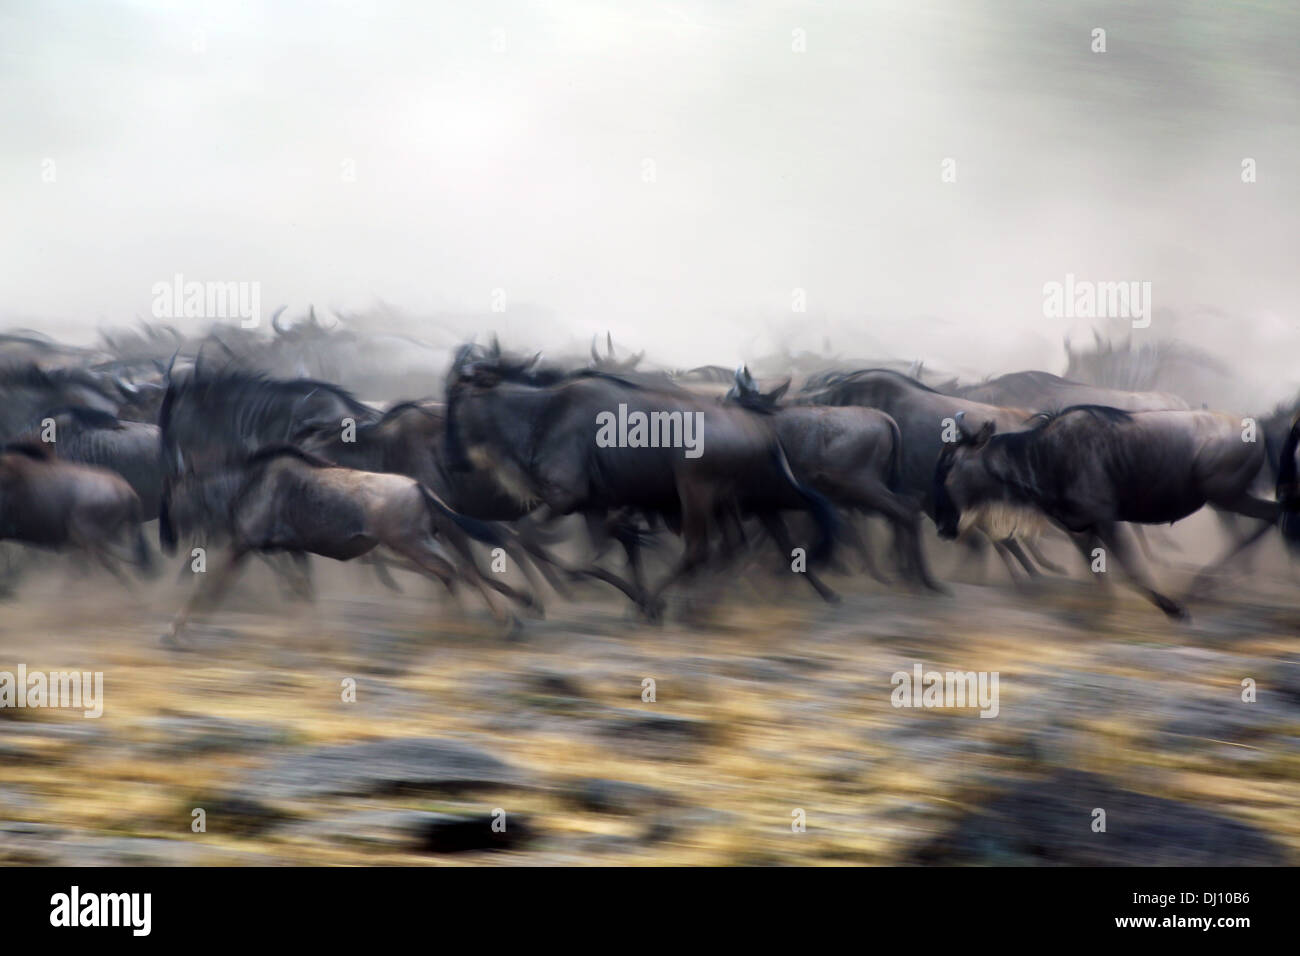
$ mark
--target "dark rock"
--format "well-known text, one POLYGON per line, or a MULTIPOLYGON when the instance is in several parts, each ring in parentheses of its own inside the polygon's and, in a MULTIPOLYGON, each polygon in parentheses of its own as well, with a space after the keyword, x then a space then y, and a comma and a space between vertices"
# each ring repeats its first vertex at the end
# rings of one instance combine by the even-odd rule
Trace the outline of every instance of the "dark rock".
POLYGON ((284 729, 272 725, 214 716, 195 716, 186 715, 154 718, 141 722, 151 739, 140 748, 144 753, 161 757, 178 757, 227 751, 236 752, 265 747, 285 742, 288 735, 284 729))
POLYGON ((526 785, 525 776, 517 769, 471 745, 457 741, 433 738, 396 738, 346 745, 321 747, 285 756, 249 777, 246 789, 275 798, 300 798, 331 794, 370 794, 409 791, 437 791, 446 792, 526 785))
POLYGON ((1283 865, 1289 863, 1287 851, 1257 828, 1192 804, 1120 789, 1101 777, 1077 771, 1062 771, 1048 778, 1027 782, 995 797, 982 809, 964 816, 946 832, 915 849, 911 862, 928 865, 1208 866, 1283 865), (1107 832, 1092 832, 1094 807, 1105 809, 1107 832))
POLYGON ((521 848, 535 837, 534 831, 527 819, 518 815, 506 815, 504 830, 493 830, 493 824, 497 818, 488 813, 469 815, 426 813, 420 814, 413 827, 420 850, 436 853, 451 853, 490 850, 508 850, 521 848))
POLYGON ((249 836, 260 834, 281 825, 290 819, 289 815, 255 800, 232 794, 197 798, 192 803, 191 809, 202 808, 205 812, 206 832, 220 835, 249 836))
POLYGON ((572 795, 576 803, 584 809, 604 813, 630 814, 649 809, 674 805, 676 801, 672 794, 649 786, 621 781, 596 778, 588 778, 576 782, 572 795))
POLYGON ((708 722, 695 718, 657 713, 646 710, 618 709, 613 712, 615 716, 601 721, 599 725, 600 734, 621 741, 642 741, 654 743, 685 744, 705 743, 712 737, 712 728, 708 722))

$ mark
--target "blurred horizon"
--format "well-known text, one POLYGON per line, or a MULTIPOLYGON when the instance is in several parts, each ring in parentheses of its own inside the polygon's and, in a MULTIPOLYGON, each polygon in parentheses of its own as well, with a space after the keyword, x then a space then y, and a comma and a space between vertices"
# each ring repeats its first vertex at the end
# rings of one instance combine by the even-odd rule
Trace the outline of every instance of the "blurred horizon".
POLYGON ((605 333, 670 364, 733 363, 778 347, 927 362, 987 375, 1029 367, 1062 370, 1066 335, 1078 343, 1106 324, 1043 317, 1042 285, 1071 273, 1087 280, 1152 282, 1156 320, 1134 342, 1176 339, 1217 355, 1255 390, 1246 401, 1269 403, 1300 388, 1288 358, 1298 341, 1294 290, 1300 144, 1294 52, 1300 45, 1300 14, 1288 4, 1075 3, 1063 8, 1006 2, 767 3, 735 9, 723 4, 497 2, 456 7, 358 1, 320 4, 54 3, 0 8, 0 201, 8 227, 0 233, 0 327, 29 327, 73 342, 149 315, 151 286, 178 273, 199 281, 258 281, 265 315, 280 304, 364 312, 383 302, 411 316, 440 316, 462 336, 489 327, 532 347, 605 333), (1257 182, 1241 182, 1242 159, 1256 160, 1257 182), (1092 29, 1106 29, 1106 52, 1092 52, 1092 29), (941 181, 944 160, 955 161, 955 182, 941 181))

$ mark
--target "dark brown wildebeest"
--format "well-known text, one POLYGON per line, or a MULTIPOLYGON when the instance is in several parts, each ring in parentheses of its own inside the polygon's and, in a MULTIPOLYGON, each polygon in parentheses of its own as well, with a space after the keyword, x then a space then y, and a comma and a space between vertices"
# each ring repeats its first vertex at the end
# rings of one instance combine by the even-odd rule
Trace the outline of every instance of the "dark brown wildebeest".
MULTIPOLYGON (((442 460, 445 437, 445 408, 440 402, 400 402, 387 409, 378 420, 346 427, 312 424, 295 437, 293 443, 340 466, 374 472, 387 472, 406 475, 420 482, 462 516, 485 521, 521 521, 529 512, 494 482, 490 473, 454 471, 445 467, 442 460)), ((534 538, 530 526, 517 527, 515 536, 503 532, 503 547, 536 589, 538 583, 531 573, 536 566, 561 593, 565 590, 548 566, 554 562, 534 538), (516 541, 534 560, 530 562, 516 548, 516 541)), ((459 533, 453 525, 447 533, 459 533)))
POLYGON ((61 460, 109 469, 122 476, 130 485, 140 499, 143 520, 150 521, 158 517, 162 475, 160 459, 160 430, 158 426, 141 422, 120 420, 112 415, 98 410, 78 406, 51 410, 42 417, 53 422, 51 450, 61 460))
POLYGON ((159 413, 164 474, 175 477, 187 470, 201 476, 216 467, 241 465, 249 455, 266 445, 285 443, 314 424, 335 428, 347 418, 361 424, 377 419, 380 415, 335 384, 307 379, 277 379, 240 369, 225 369, 213 372, 196 370, 171 377, 159 413))
MULTIPOLYGON (((343 468, 293 446, 272 444, 251 455, 242 468, 171 480, 165 484, 159 537, 165 551, 174 551, 177 535, 202 525, 229 537, 229 555, 206 588, 197 589, 177 615, 164 642, 175 644, 199 601, 215 602, 221 597, 245 559, 253 552, 314 554, 345 562, 383 546, 452 590, 460 570, 438 541, 453 526, 478 540, 499 546, 502 539, 494 527, 457 514, 417 481, 405 476, 343 468)), ((469 569, 462 574, 479 590, 493 615, 512 628, 518 623, 494 601, 492 589, 531 609, 532 599, 482 573, 466 547, 459 555, 469 569)), ((455 547, 460 537, 449 539, 455 547)))
POLYGON ((147 572, 151 565, 150 554, 141 529, 141 502, 124 479, 109 470, 56 460, 47 444, 39 443, 11 443, 0 450, 0 538, 48 548, 74 547, 86 551, 117 577, 127 580, 116 563, 128 560, 147 572), (132 549, 129 554, 120 549, 124 546, 132 549))
POLYGON ((820 533, 808 556, 814 564, 831 553, 837 521, 826 498, 795 479, 777 436, 764 417, 676 390, 644 387, 604 373, 586 371, 569 375, 534 377, 527 370, 487 359, 470 362, 463 354, 448 383, 447 450, 450 467, 478 467, 492 472, 499 484, 523 503, 546 506, 552 514, 605 515, 623 508, 658 517, 684 540, 683 558, 656 589, 636 600, 646 614, 657 616, 665 589, 699 570, 710 557, 710 528, 731 503, 762 499, 763 510, 803 510, 811 513, 820 533), (623 424, 642 422, 639 439, 636 424, 624 436, 623 424), (613 435, 615 418, 619 421, 617 441, 613 435))
MULTIPOLYGON (((836 376, 829 385, 802 395, 799 404, 866 407, 879 409, 895 420, 902 434, 903 452, 898 489, 918 501, 924 513, 934 519, 933 481, 934 467, 945 447, 958 438, 956 418, 963 413, 975 421, 992 420, 1002 432, 1025 428, 1030 412, 1020 408, 1006 408, 943 394, 902 373, 887 369, 869 369, 836 376)), ((970 526, 988 537, 1014 577, 1010 558, 1014 558, 1029 576, 1039 573, 1025 551, 1026 547, 1041 566, 1062 573, 1038 552, 1035 541, 1044 528, 1040 517, 1025 510, 1005 507, 987 509, 970 526)), ((973 548, 979 538, 965 539, 973 548)))
MULTIPOLYGON (((930 589, 939 589, 930 577, 920 545, 918 526, 921 514, 915 501, 897 493, 903 448, 898 424, 881 410, 857 406, 781 406, 777 403, 789 386, 788 382, 764 394, 745 367, 735 373, 735 384, 726 399, 759 413, 769 415, 797 479, 826 496, 834 504, 847 510, 884 517, 893 526, 897 560, 905 576, 914 577, 930 589)), ((868 546, 859 542, 869 573, 882 580, 868 546)), ((780 522, 780 515, 772 515, 768 521, 780 522)), ((777 540, 784 547, 784 535, 777 540)))
POLYGON ((993 502, 1035 508, 1074 536, 1081 549, 1094 537, 1111 553, 1139 589, 1170 617, 1185 617, 1184 607, 1157 591, 1134 560, 1119 523, 1152 524, 1172 523, 1193 513, 1205 505, 1269 522, 1247 544, 1261 536, 1278 516, 1278 504, 1252 496, 1249 490, 1265 462, 1263 443, 1243 441, 1241 418, 1224 413, 1198 410, 1135 412, 1088 405, 1039 416, 1034 429, 997 435, 994 421, 986 421, 973 432, 963 424, 962 441, 946 447, 934 471, 933 496, 940 535, 950 539, 958 534, 965 514, 993 502))

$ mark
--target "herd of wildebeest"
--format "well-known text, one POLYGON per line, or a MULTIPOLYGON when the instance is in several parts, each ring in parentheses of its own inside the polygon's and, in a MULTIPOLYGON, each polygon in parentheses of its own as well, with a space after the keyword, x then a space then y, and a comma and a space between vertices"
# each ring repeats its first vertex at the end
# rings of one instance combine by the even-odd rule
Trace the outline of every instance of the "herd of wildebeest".
POLYGON ((1043 534, 1069 538, 1088 562, 1101 550, 1169 617, 1185 617, 1184 604, 1157 590, 1142 555, 1150 556, 1149 526, 1179 521, 1207 505, 1222 514, 1233 543, 1207 574, 1278 527, 1289 546, 1300 547, 1300 489, 1296 474, 1300 400, 1254 416, 1208 409, 1193 396, 1107 385, 1104 368, 1134 352, 1097 341, 1094 351, 1070 352, 1069 377, 1027 370, 967 385, 955 380, 927 382, 920 363, 770 360, 762 387, 747 367, 647 368, 641 355, 619 358, 611 340, 566 359, 529 355, 473 341, 444 349, 441 367, 414 374, 384 368, 428 347, 393 336, 386 353, 370 338, 319 321, 311 318, 255 332, 220 324, 190 336, 160 324, 103 337, 95 347, 68 346, 28 331, 0 335, 0 537, 26 545, 85 552, 126 581, 125 562, 154 571, 160 564, 145 523, 156 521, 160 549, 191 571, 193 555, 213 556, 163 640, 178 645, 193 610, 215 604, 250 556, 261 557, 286 586, 311 593, 310 555, 361 560, 390 587, 394 567, 477 592, 503 627, 517 628, 516 610, 540 614, 544 595, 611 585, 649 619, 660 617, 669 591, 746 561, 789 573, 787 585, 837 599, 825 575, 859 562, 874 578, 942 591, 929 570, 923 520, 973 557, 991 546, 1014 576, 1062 571, 1039 548, 1043 534), (644 414, 652 434, 598 442, 598 422, 644 414), (892 528, 889 574, 877 565, 868 516, 892 528), (700 422, 697 451, 689 455, 678 440, 685 422, 700 422), (669 555, 650 575, 646 550, 669 555))

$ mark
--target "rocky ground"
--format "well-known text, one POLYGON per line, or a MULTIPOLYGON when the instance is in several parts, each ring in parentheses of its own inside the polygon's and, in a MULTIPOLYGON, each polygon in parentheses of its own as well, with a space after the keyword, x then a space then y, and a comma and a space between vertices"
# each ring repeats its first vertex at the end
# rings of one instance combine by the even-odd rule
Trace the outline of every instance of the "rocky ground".
POLYGON ((164 579, 126 595, 111 581, 57 566, 26 576, 0 621, 0 669, 103 671, 104 715, 92 720, 70 711, 0 709, 0 862, 12 864, 998 864, 1268 864, 1300 861, 1300 597, 1286 573, 1253 575, 1194 605, 1191 623, 1171 624, 1141 599, 1090 581, 1057 579, 1027 588, 955 584, 946 598, 838 581, 846 598, 830 607, 772 577, 734 587, 705 620, 678 614, 660 627, 632 620, 615 600, 596 590, 579 602, 550 601, 548 617, 508 640, 470 603, 463 612, 420 580, 403 577, 405 595, 385 593, 360 569, 318 562, 319 601, 313 608, 287 602, 253 571, 224 611, 201 618, 188 651, 168 651, 157 640, 184 589, 164 579), (974 709, 902 709, 891 706, 891 675, 919 663, 926 669, 999 672, 999 716, 983 720, 974 709), (1242 701, 1242 681, 1258 687, 1254 702, 1242 701), (1106 812, 1105 833, 1092 828, 1098 807, 1106 812))

